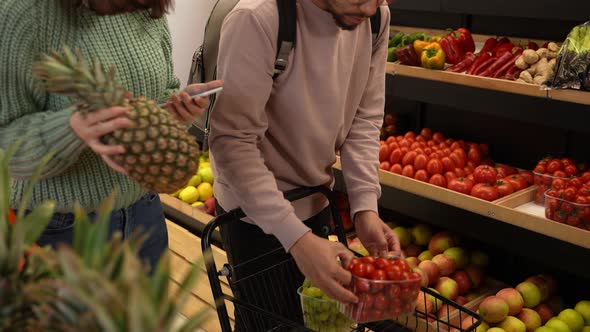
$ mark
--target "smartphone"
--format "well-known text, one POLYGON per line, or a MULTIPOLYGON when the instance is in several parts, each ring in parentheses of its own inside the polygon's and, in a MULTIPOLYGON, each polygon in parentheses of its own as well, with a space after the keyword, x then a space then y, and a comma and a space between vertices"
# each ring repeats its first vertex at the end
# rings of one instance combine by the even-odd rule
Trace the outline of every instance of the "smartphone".
MULTIPOLYGON (((219 87, 215 88, 198 93, 190 96, 191 98, 204 97, 214 94, 215 94, 223 90, 223 87, 219 87)), ((159 104, 159 107, 166 107, 167 103, 166 101, 165 103, 163 103, 159 104)))

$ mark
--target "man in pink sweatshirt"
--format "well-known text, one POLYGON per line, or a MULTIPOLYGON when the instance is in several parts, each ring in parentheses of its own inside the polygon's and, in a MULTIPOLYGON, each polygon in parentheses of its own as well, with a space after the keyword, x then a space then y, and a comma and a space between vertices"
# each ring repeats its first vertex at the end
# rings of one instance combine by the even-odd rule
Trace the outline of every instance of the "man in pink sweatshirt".
MULTIPOLYGON (((297 268, 315 285, 332 298, 345 302, 354 302, 358 299, 341 285, 349 284, 352 276, 337 262, 336 256, 346 261, 353 257, 343 245, 325 240, 330 218, 325 199, 314 197, 291 203, 283 198, 283 192, 297 187, 332 186, 334 178, 331 168, 336 159, 336 151, 340 152, 344 177, 356 231, 364 246, 373 254, 400 253, 399 240, 378 216, 377 202, 381 192, 378 174, 379 130, 382 124, 385 93, 385 71, 389 32, 389 10, 382 0, 297 0, 297 22, 296 45, 290 55, 287 69, 273 81, 273 70, 277 51, 278 13, 276 0, 241 0, 225 20, 222 28, 218 61, 218 78, 224 80, 224 90, 219 96, 211 116, 210 144, 212 164, 216 181, 214 189, 220 211, 241 207, 249 218, 221 228, 224 248, 232 265, 244 265, 234 271, 233 294, 244 300, 293 319, 302 318, 296 290, 303 278, 297 268), (287 267, 279 269, 271 280, 243 279, 288 257, 286 251, 295 259, 294 272, 287 267), (382 22, 377 41, 373 42, 369 19, 377 10, 381 11, 382 22), (262 262, 254 263, 250 260, 269 253, 262 262)), ((236 310, 236 328, 246 331, 261 331, 269 327, 244 311, 236 310)))

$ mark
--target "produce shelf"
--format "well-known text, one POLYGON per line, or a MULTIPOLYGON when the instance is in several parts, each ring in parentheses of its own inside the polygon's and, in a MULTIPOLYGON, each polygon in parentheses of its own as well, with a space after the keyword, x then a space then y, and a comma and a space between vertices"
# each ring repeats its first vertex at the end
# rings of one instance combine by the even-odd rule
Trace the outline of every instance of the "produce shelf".
MULTIPOLYGON (((474 213, 505 223, 570 243, 583 248, 590 249, 590 232, 567 225, 551 221, 542 216, 526 213, 512 207, 524 204, 523 201, 533 201, 536 187, 532 187, 495 202, 490 202, 439 187, 386 171, 379 170, 379 177, 382 185, 394 188, 474 213)), ((342 170, 339 158, 333 167, 337 169, 342 170)))

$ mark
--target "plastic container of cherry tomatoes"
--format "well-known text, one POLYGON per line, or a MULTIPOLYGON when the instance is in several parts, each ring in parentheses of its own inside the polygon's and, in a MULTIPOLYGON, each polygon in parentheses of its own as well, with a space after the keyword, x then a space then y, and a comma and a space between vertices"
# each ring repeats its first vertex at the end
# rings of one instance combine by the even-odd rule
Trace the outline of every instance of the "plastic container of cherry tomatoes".
MULTIPOLYGON (((349 288, 359 299, 358 303, 354 304, 347 304, 341 303, 341 310, 345 315, 358 323, 363 323, 402 318, 413 313, 416 306, 421 284, 421 277, 414 278, 410 278, 403 280, 376 280, 358 277, 353 274, 351 283, 349 288)), ((391 259, 389 260, 394 261, 400 258, 391 259)))
POLYGON ((550 189, 560 189, 559 186, 563 185, 563 188, 565 188, 570 178, 566 177, 558 177, 548 174, 543 174, 534 172, 534 184, 537 185, 537 190, 535 196, 535 204, 543 206, 545 203, 545 193, 550 189))
POLYGON ((561 198, 550 196, 545 191, 545 214, 546 218, 554 221, 583 229, 590 230, 590 204, 581 204, 565 200, 561 198))
POLYGON ((300 297, 305 327, 311 330, 321 332, 327 331, 334 332, 350 332, 355 325, 355 322, 343 314, 340 310, 340 303, 328 297, 315 287, 304 288, 300 286, 298 293, 300 297))

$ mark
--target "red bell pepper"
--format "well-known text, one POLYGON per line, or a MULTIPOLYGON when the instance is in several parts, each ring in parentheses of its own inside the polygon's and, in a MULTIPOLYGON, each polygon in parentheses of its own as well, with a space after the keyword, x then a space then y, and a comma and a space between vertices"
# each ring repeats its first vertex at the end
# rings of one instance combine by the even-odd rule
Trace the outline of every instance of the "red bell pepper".
POLYGON ((459 28, 453 32, 455 38, 456 38, 458 45, 462 50, 464 53, 471 52, 475 52, 475 43, 473 38, 469 30, 465 28, 459 28))
POLYGON ((464 55, 462 50, 459 46, 457 40, 453 35, 454 34, 449 34, 449 35, 440 40, 439 42, 442 48, 446 55, 446 62, 453 65, 459 63, 463 59, 464 55))
POLYGON ((459 73, 467 71, 472 65, 475 61, 477 56, 473 53, 472 52, 468 52, 465 56, 463 60, 457 64, 456 64, 445 69, 445 71, 447 71, 459 73))
POLYGON ((498 49, 503 46, 507 44, 511 43, 509 39, 506 37, 502 37, 497 43, 490 51, 493 55, 495 55, 498 49))
POLYGON ((514 66, 516 61, 520 55, 522 55, 523 51, 522 47, 515 47, 512 53, 512 58, 509 60, 499 69, 491 76, 494 78, 499 78, 504 76, 512 66, 514 66))
POLYGON ((516 46, 511 43, 505 43, 497 48, 494 53, 495 56, 499 57, 508 52, 508 53, 513 51, 512 50, 516 46))
POLYGON ((474 75, 476 70, 485 62, 491 58, 491 54, 488 52, 483 52, 478 55, 476 59, 467 72, 467 74, 474 75))
POLYGON ((488 52, 489 52, 497 45, 498 41, 496 38, 490 37, 492 38, 487 39, 485 43, 480 52, 482 54, 488 52))
POLYGON ((535 50, 535 51, 539 49, 539 47, 537 43, 532 41, 531 40, 528 44, 528 49, 530 49, 535 50))

